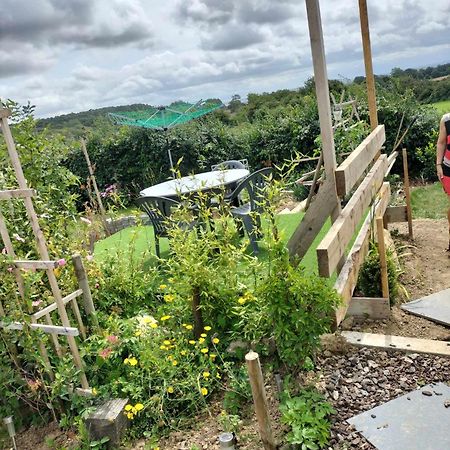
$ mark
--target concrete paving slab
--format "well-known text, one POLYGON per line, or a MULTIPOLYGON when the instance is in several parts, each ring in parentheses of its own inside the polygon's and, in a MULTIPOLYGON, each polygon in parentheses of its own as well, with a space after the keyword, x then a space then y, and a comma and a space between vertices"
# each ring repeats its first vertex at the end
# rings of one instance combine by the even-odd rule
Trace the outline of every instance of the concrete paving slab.
POLYGON ((358 431, 379 450, 427 450, 450 449, 450 387, 443 383, 437 383, 428 385, 420 389, 404 395, 368 411, 347 420, 348 423, 353 424, 358 431))
POLYGON ((406 303, 401 306, 402 309, 411 313, 412 314, 423 317, 436 322, 450 327, 450 288, 442 291, 435 293, 417 300, 406 303))

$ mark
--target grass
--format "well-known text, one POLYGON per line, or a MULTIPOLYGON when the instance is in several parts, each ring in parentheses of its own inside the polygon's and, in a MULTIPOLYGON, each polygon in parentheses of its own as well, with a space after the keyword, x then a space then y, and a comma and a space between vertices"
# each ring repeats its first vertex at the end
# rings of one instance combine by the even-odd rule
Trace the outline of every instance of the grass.
POLYGON ((442 101, 434 103, 432 103, 432 107, 433 105, 441 116, 442 115, 450 112, 450 100, 445 100, 447 101, 442 101))
POLYGON ((421 218, 438 219, 445 218, 449 203, 446 195, 443 190, 441 183, 437 182, 429 185, 413 188, 411 196, 413 214, 413 218, 421 218))
MULTIPOLYGON (((139 256, 150 248, 152 254, 146 262, 148 264, 153 265, 155 261, 153 256, 154 250, 154 240, 153 231, 151 226, 144 226, 142 227, 133 227, 127 228, 105 239, 98 242, 95 247, 95 255, 96 259, 101 260, 107 259, 110 253, 120 249, 123 249, 130 245, 133 245, 134 255, 139 256)), ((316 238, 313 244, 303 259, 302 263, 305 267, 308 273, 317 273, 317 259, 315 249, 326 233, 332 224, 328 221, 316 238)), ((303 217, 303 213, 291 214, 279 215, 279 226, 283 236, 284 241, 287 242, 293 233, 303 217)), ((161 258, 167 258, 169 254, 169 244, 167 239, 161 239, 161 258)), ((267 250, 261 245, 259 258, 263 259, 267 257, 267 250)))

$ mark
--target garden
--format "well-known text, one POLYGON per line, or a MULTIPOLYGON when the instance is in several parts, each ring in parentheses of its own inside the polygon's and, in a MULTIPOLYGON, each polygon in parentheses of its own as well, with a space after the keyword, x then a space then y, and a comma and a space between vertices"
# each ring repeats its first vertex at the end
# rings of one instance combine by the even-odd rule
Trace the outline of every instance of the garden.
MULTIPOLYGON (((397 358, 386 352, 353 349, 339 336, 323 341, 323 336, 334 331, 335 313, 343 304, 334 287, 340 271, 333 267, 329 277, 319 277, 317 247, 333 225, 327 220, 300 262, 287 249, 305 213, 281 214, 288 200, 305 200, 305 192, 295 181, 315 167, 321 147, 317 102, 307 90, 304 96, 288 105, 280 103, 278 108, 254 107, 243 122, 231 124, 223 111, 171 131, 169 141, 180 173, 198 172, 224 159, 247 159, 253 169, 273 166, 260 206, 261 218, 260 252, 255 256, 239 223, 231 219, 225 191, 216 192, 213 204, 207 194, 185 198, 167 223, 168 238, 162 239, 160 259, 155 255, 153 230, 134 203, 141 189, 166 179, 169 172, 165 141, 158 132, 105 125, 88 133, 87 144, 109 223, 131 216, 133 225, 113 234, 105 224, 79 144, 36 126, 32 108, 8 102, 13 139, 18 152, 27 186, 37 192, 12 193, 17 187, 17 171, 11 166, 6 140, 0 143, 0 191, 10 193, 0 207, 4 248, 1 253, 0 417, 12 417, 16 428, 33 430, 17 436, 18 448, 36 448, 40 443, 32 440, 48 423, 58 424, 58 433, 47 435, 46 448, 103 448, 115 444, 107 437, 93 438, 88 419, 106 401, 125 399, 119 416, 127 428, 121 444, 129 448, 168 449, 216 448, 219 433, 234 433, 242 449, 261 449, 253 415, 252 390, 245 356, 257 351, 263 370, 267 399, 266 414, 273 423, 276 443, 297 448, 371 448, 365 439, 343 425, 345 419, 403 391, 431 381, 447 381, 448 360, 424 356, 397 358), (61 334, 47 333, 61 318, 58 303, 77 291, 84 299, 87 289, 71 263, 73 254, 80 254, 94 310, 68 299, 67 320, 78 327, 62 326, 61 334), (29 207, 31 195, 37 219, 46 242, 47 259, 35 245, 29 207), (44 326, 29 321, 36 314, 47 319, 44 326), (404 380, 404 373, 413 366, 415 376, 404 380), (429 369, 435 363, 445 370, 429 369)), ((385 146, 391 150, 405 129, 412 175, 418 180, 433 180, 437 116, 434 109, 419 104, 411 91, 402 96, 379 87, 378 116, 386 126, 385 146)), ((348 88, 357 100, 360 119, 353 127, 337 129, 334 135, 338 164, 369 135, 369 105, 359 85, 348 88)), ((380 257, 373 241, 357 290, 364 297, 380 297, 380 257)), ((422 217, 438 218, 428 204, 440 195, 436 186, 413 189, 413 205, 422 217)), ((398 265, 388 265, 390 295, 413 288, 414 281, 402 279, 398 265)), ((368 331, 393 325, 389 321, 373 324, 369 320, 350 329, 368 331)), ((395 162, 390 184, 397 187, 401 172, 395 162)), ((366 226, 363 218, 354 224, 355 235, 366 226)), ((349 204, 356 188, 344 196, 343 207, 349 204)), ((342 251, 349 253, 356 240, 353 236, 342 251)), ((2 439, 7 449, 10 437, 5 429, 2 439)), ((388 163, 384 156, 377 167, 388 163)))

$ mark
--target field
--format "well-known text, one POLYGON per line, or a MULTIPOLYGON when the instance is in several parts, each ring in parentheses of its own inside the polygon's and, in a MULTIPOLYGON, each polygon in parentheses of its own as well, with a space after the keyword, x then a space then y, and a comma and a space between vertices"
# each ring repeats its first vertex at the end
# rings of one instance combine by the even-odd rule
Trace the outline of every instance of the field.
POLYGON ((450 112, 450 100, 447 100, 438 102, 432 104, 437 110, 441 115, 450 112))
POLYGON ((413 188, 411 196, 412 200, 413 216, 414 218, 437 219, 445 218, 448 205, 448 201, 440 183, 436 183, 428 185, 413 188))

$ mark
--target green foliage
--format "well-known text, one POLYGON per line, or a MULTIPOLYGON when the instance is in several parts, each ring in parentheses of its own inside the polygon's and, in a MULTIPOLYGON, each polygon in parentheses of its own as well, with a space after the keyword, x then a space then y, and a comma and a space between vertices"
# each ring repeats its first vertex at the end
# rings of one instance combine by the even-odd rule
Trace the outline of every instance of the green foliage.
MULTIPOLYGON (((243 405, 251 399, 251 389, 246 368, 246 367, 242 365, 233 370, 232 364, 226 364, 225 368, 227 375, 227 388, 225 394, 224 393, 223 405, 225 412, 234 416, 238 415, 242 410, 243 405)), ((236 431, 234 430, 223 430, 226 431, 236 431)))
MULTIPOLYGON (((362 293, 363 296, 370 297, 382 297, 381 286, 381 273, 378 246, 374 241, 371 241, 368 255, 360 271, 356 290, 362 293)), ((391 251, 387 248, 386 253, 388 275, 388 280, 390 299, 391 303, 395 302, 399 293, 399 283, 398 279, 399 273, 399 269, 396 264, 391 251)))
POLYGON ((329 403, 325 401, 322 395, 312 388, 301 390, 298 395, 293 397, 287 392, 285 392, 280 407, 282 423, 287 425, 291 428, 286 437, 287 442, 294 445, 298 448, 304 450, 317 450, 325 447, 328 442, 330 433, 330 423, 328 417, 336 412, 329 403))

